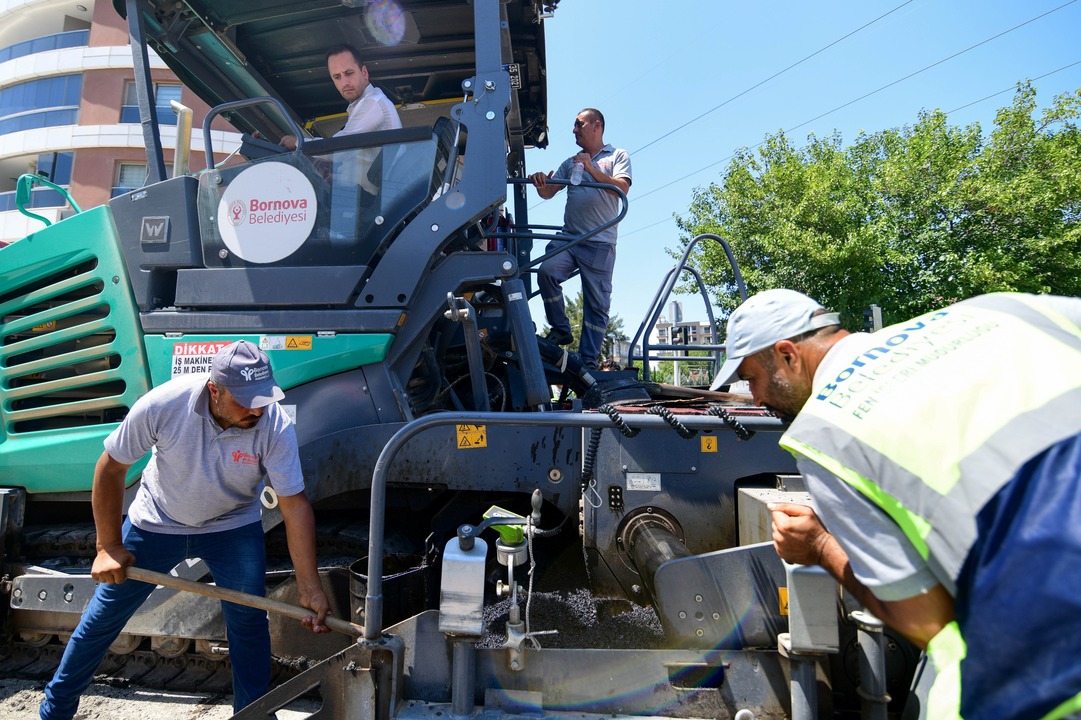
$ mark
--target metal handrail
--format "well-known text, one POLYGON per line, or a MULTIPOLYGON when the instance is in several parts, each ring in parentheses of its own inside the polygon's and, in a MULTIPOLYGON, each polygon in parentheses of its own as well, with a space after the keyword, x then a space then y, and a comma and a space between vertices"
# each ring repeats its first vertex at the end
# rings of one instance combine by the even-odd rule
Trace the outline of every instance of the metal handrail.
MULTIPOLYGON (((740 294, 741 302, 747 299, 747 290, 735 258, 727 241, 716 234, 705 233, 697 236, 689 242, 681 258, 672 269, 668 271, 647 312, 646 317, 631 341, 628 361, 632 364, 635 359, 642 362, 644 380, 648 381, 650 372, 649 365, 652 360, 684 360, 684 357, 653 355, 652 351, 668 349, 668 345, 650 344, 648 340, 678 280, 684 271, 692 273, 704 304, 714 341, 717 327, 712 307, 701 276, 695 268, 688 266, 690 254, 700 241, 709 239, 718 242, 722 247, 733 270, 734 280, 740 294), (634 349, 641 339, 641 355, 634 355, 634 349)), ((713 365, 714 373, 720 367, 720 354, 726 349, 724 344, 709 343, 711 344, 694 345, 694 349, 713 350, 710 361, 713 365)), ((707 358, 694 358, 701 361, 707 358)))
POLYGON ((76 214, 81 213, 81 209, 66 189, 36 174, 23 174, 18 178, 15 197, 17 210, 24 215, 41 221, 47 226, 52 225, 51 221, 41 215, 29 211, 25 208, 31 204, 31 195, 34 185, 44 185, 60 193, 67 202, 75 210, 76 214))
MULTIPOLYGON (((544 225, 528 226, 508 232, 497 232, 487 233, 485 237, 508 239, 542 239, 566 241, 564 245, 532 260, 519 269, 523 273, 528 272, 550 258, 562 253, 590 239, 605 230, 616 225, 626 216, 629 206, 626 194, 617 186, 607 183, 590 182, 581 182, 579 187, 590 187, 614 192, 619 198, 621 205, 620 211, 613 219, 579 235, 571 235, 560 232, 561 227, 544 225), (536 233, 535 229, 552 229, 557 231, 549 235, 536 233)), ((529 178, 507 178, 507 183, 515 185, 533 184, 529 178)), ((546 182, 555 185, 570 185, 569 180, 550 179, 546 182)))
POLYGON ((224 103, 216 106, 209 111, 204 118, 203 123, 204 149, 206 157, 206 166, 209 170, 215 166, 212 142, 211 125, 214 118, 223 113, 248 107, 264 104, 272 105, 277 108, 297 139, 297 148, 295 152, 299 153, 304 141, 304 136, 300 127, 279 99, 267 96, 251 98, 224 103))

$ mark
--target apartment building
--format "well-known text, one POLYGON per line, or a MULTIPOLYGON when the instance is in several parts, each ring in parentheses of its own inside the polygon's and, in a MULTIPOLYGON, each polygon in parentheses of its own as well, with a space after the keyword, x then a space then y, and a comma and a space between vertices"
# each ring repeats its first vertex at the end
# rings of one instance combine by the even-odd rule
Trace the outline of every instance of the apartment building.
MULTIPOLYGON (((126 22, 107 0, 0 0, 0 245, 19 239, 42 228, 42 223, 17 212, 14 192, 19 175, 34 172, 68 190, 80 208, 94 207, 142 185, 146 174, 145 148, 135 90, 133 65, 126 22)), ((163 129, 166 165, 171 168, 176 140, 176 115, 170 104, 175 100, 193 110, 192 171, 206 167, 201 129, 208 108, 181 84, 152 51, 150 64, 156 97, 156 116, 163 129)), ((36 213, 54 222, 72 212, 61 195, 48 187, 34 190, 31 205, 36 213)), ((241 138, 223 120, 215 119, 212 136, 217 163, 238 147, 241 138)))
POLYGON ((655 324, 655 342, 659 344, 679 344, 688 345, 709 344, 714 342, 710 324, 704 321, 682 321, 674 322, 662 318, 655 324))

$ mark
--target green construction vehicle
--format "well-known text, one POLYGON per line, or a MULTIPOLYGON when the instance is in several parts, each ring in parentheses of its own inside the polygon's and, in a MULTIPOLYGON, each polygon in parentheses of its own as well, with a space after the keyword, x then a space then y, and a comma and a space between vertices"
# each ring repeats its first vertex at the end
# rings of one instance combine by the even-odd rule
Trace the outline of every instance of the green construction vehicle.
MULTIPOLYGON (((95 544, 88 491, 103 441, 145 391, 184 373, 204 371, 218 347, 245 338, 267 350, 296 428, 308 495, 317 513, 321 574, 337 614, 364 624, 362 640, 308 634, 295 621, 272 618, 273 649, 281 671, 274 691, 237 717, 262 717, 308 693, 324 699, 320 717, 426 717, 527 713, 581 718, 620 715, 729 718, 833 717, 853 712, 898 713, 916 657, 910 646, 862 618, 819 569, 784 566, 769 544, 768 499, 803 497, 793 459, 776 446, 784 424, 742 396, 683 388, 677 396, 648 381, 649 360, 685 347, 651 344, 650 334, 677 280, 698 275, 681 259, 663 280, 636 340, 641 370, 598 372, 539 336, 529 306, 542 245, 555 231, 529 225, 525 150, 547 144, 544 23, 558 21, 557 0, 113 0, 130 29, 148 162, 145 186, 57 222, 0 250, 0 618, 0 672, 47 673, 95 589, 89 570, 95 544), (151 49, 211 108, 201 132, 208 170, 167 172, 147 60, 151 49), (403 129, 336 137, 342 102, 326 74, 324 50, 339 41, 361 48, 372 78, 400 108, 403 129), (215 166, 212 120, 221 116, 246 136, 235 158, 215 166), (285 134, 302 138, 295 151, 276 144, 285 134), (588 624, 567 608, 586 604, 588 624), (499 222, 506 204, 515 222, 499 222)), ((114 644, 101 671, 168 687, 219 682, 229 654, 219 611, 208 599, 159 587, 114 644)), ((263 517, 269 555, 268 596, 295 600, 279 514, 268 506, 263 517)), ((174 574, 201 580, 202 563, 184 563, 174 574)), ((25 176, 18 185, 22 208, 37 177, 25 176)), ((701 345, 718 361, 722 344, 701 345)))

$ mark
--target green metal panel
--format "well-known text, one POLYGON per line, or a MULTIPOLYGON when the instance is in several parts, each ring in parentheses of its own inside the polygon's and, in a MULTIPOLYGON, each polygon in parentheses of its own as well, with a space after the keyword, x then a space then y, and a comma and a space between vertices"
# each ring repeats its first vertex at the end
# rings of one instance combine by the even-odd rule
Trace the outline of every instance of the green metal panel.
POLYGON ((31 493, 88 490, 92 485, 93 468, 102 450, 102 442, 150 385, 137 314, 110 209, 103 206, 75 215, 0 250, 0 485, 25 487, 31 493))
POLYGON ((384 360, 393 336, 389 334, 367 334, 309 335, 200 334, 196 335, 172 336, 149 335, 145 336, 146 350, 154 385, 164 383, 175 375, 190 371, 191 367, 180 361, 184 354, 205 360, 223 344, 242 339, 248 340, 265 349, 271 361, 277 383, 285 390, 301 385, 316 379, 384 360))

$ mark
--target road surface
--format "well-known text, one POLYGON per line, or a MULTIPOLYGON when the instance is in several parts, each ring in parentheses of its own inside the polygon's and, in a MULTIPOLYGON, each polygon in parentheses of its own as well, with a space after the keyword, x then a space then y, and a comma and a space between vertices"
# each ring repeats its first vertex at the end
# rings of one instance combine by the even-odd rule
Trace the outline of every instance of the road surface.
MULTIPOLYGON (((222 720, 232 716, 232 697, 228 695, 175 692, 132 687, 120 687, 95 683, 88 690, 83 698, 74 720, 222 720)), ((43 681, 38 681, 0 678, 0 720, 36 720, 38 705, 42 697, 43 681)), ((319 702, 314 700, 302 700, 293 707, 277 712, 279 720, 302 720, 319 708, 319 702)))

